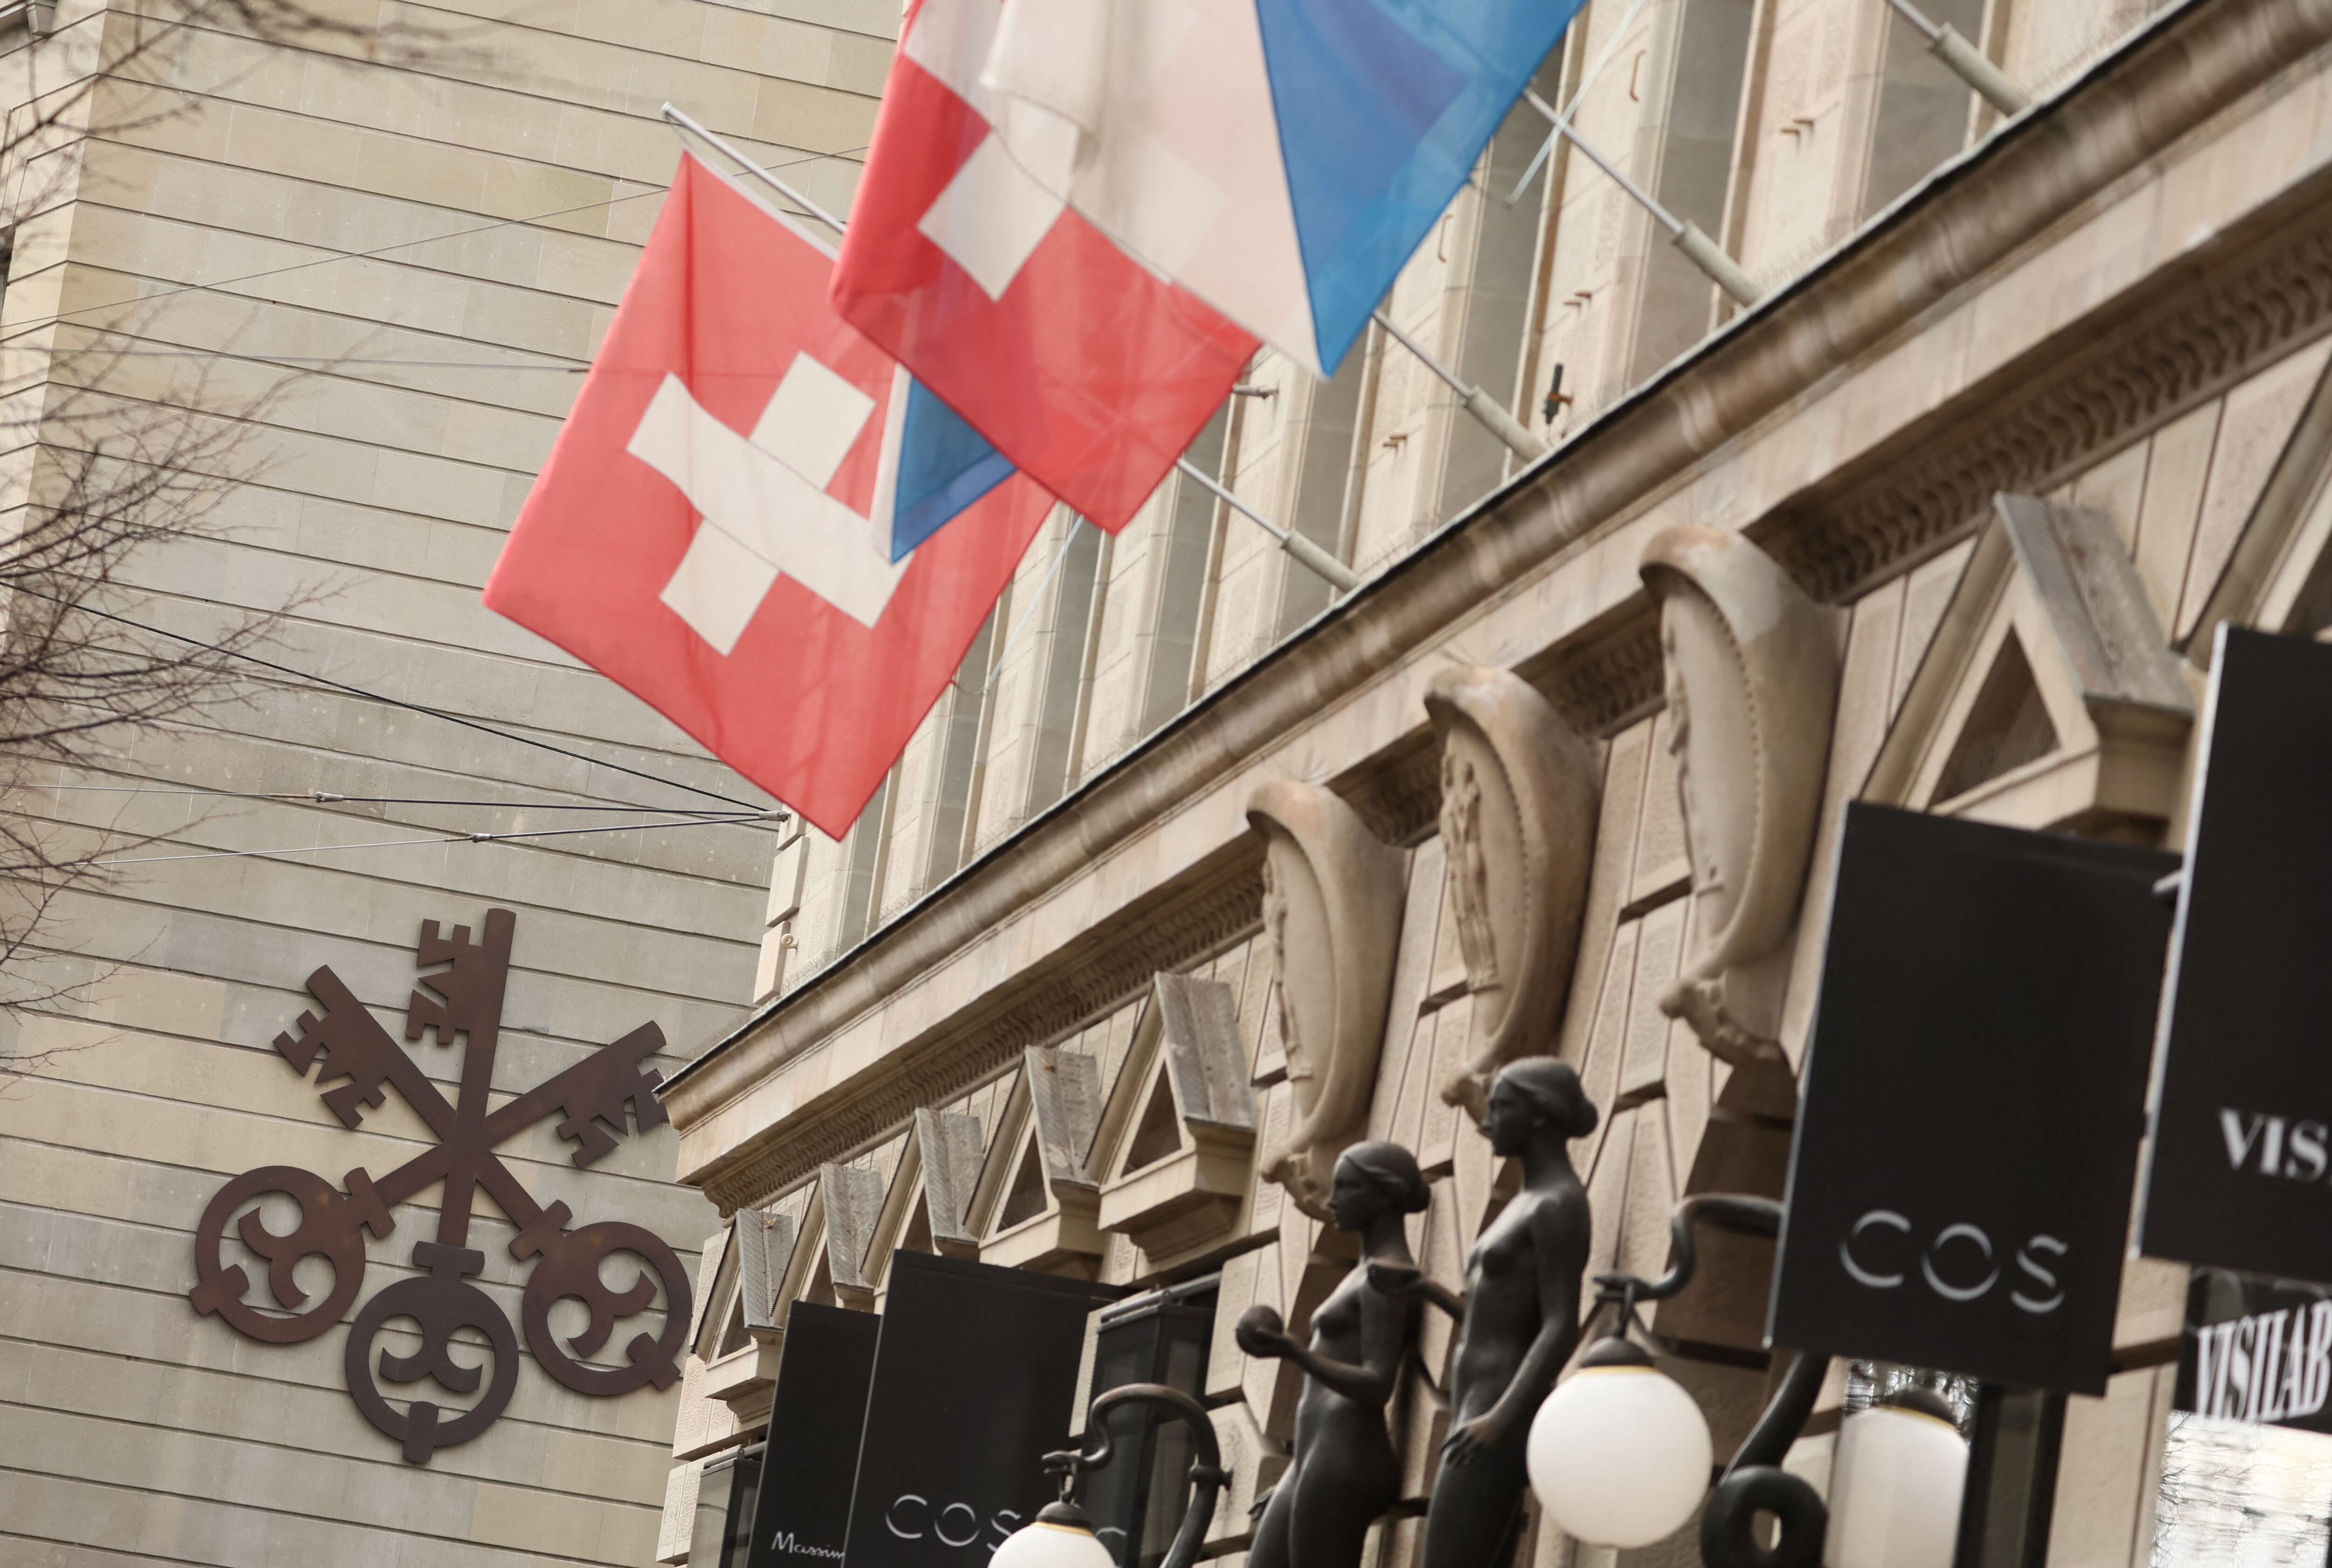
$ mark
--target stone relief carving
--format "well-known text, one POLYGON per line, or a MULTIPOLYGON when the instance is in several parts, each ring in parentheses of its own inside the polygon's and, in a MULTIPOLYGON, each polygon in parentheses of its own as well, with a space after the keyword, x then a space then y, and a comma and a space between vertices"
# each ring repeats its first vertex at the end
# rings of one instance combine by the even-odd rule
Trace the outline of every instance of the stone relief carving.
POLYGON ((1692 878, 1690 934, 1680 978, 1659 1000, 1663 1012, 1687 1021, 1710 1052, 1733 1064, 1777 1057, 1781 990, 1821 808, 1840 675, 1832 618, 1759 548, 1735 533, 1681 525, 1656 535, 1641 560, 1642 578, 1660 608, 1670 738, 1692 878))
POLYGON ((1266 842, 1263 903, 1265 933, 1296 1115, 1285 1141, 1270 1157, 1263 1174, 1284 1187, 1303 1211, 1324 1221, 1334 1163, 1344 1149, 1362 1136, 1381 1056, 1405 900, 1406 855, 1377 839, 1355 810, 1325 787, 1292 779, 1264 782, 1249 796, 1247 819, 1266 842))
POLYGON ((1448 853, 1448 898, 1474 1005, 1461 1066, 1439 1087, 1444 1103, 1460 1105, 1478 1121, 1491 1079, 1506 1062, 1550 1049, 1574 961, 1598 817, 1600 771, 1596 752, 1532 685, 1505 670, 1458 665, 1436 674, 1423 700, 1441 743, 1441 830, 1448 853))

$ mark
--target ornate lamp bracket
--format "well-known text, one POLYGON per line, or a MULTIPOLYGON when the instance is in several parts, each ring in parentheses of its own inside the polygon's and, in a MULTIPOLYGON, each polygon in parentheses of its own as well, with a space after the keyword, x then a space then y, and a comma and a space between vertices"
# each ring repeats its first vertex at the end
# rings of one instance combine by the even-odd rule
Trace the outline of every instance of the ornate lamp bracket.
MULTIPOLYGON (((1803 1430, 1828 1372, 1829 1357, 1800 1353, 1782 1379, 1762 1417, 1723 1472, 1703 1512, 1699 1545, 1706 1568, 1820 1568, 1828 1520, 1827 1506, 1809 1483, 1780 1468, 1782 1459, 1803 1430), (1758 1544, 1754 1525, 1760 1513, 1772 1514, 1781 1526, 1771 1548, 1758 1544)), ((1614 1308, 1611 1334, 1625 1339, 1630 1329, 1646 1340, 1653 1338, 1636 1317, 1637 1304, 1663 1300, 1685 1289, 1697 1267, 1693 1224, 1702 1219, 1738 1231, 1777 1236, 1784 1209, 1777 1200, 1747 1195, 1708 1193, 1688 1196, 1670 1215, 1671 1260, 1668 1272, 1653 1281, 1619 1273, 1597 1276, 1597 1306, 1614 1308)))
POLYGON ((1061 1497, 1039 1512, 1038 1521, 1091 1531, 1092 1524, 1075 1500, 1087 1474, 1110 1463, 1116 1449, 1104 1419, 1122 1405, 1150 1406, 1183 1421, 1190 1429, 1197 1457, 1187 1473, 1193 1490, 1180 1527, 1159 1568, 1193 1568, 1222 1488, 1233 1479, 1229 1472, 1221 1468, 1219 1445, 1205 1406, 1193 1397, 1168 1385, 1135 1382, 1112 1389, 1094 1398, 1087 1410, 1085 1448, 1047 1453, 1042 1461, 1047 1471, 1061 1476, 1061 1497))

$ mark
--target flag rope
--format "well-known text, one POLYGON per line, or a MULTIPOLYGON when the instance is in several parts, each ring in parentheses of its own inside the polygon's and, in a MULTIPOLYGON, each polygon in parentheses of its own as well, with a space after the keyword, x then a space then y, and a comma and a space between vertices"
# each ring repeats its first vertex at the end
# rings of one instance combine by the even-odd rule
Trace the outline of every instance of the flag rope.
MULTIPOLYGON (((196 647, 205 648, 315 686, 346 693, 431 717, 665 787, 722 801, 744 812, 760 813, 768 808, 717 791, 588 755, 558 744, 502 729, 483 721, 387 695, 301 670, 236 649, 225 647, 86 605, 77 605, 20 583, 10 591, 27 594, 93 617, 196 647)), ((645 810, 677 810, 681 808, 656 808, 644 805, 635 808, 645 810)))
POLYGON ((20 789, 38 792, 98 792, 314 804, 370 804, 600 812, 636 812, 647 810, 712 818, 746 818, 767 814, 742 808, 728 809, 646 807, 633 803, 610 804, 533 800, 501 800, 348 795, 320 789, 276 791, 239 791, 197 788, 59 784, 20 785, 20 789))
POLYGON ((347 850, 438 844, 481 843, 625 832, 653 828, 710 825, 738 825, 783 814, 779 813, 741 813, 732 817, 696 817, 570 828, 442 835, 400 839, 332 845, 316 845, 282 849, 250 849, 207 851, 176 855, 97 859, 87 863, 92 867, 241 857, 276 858, 289 856, 347 850))

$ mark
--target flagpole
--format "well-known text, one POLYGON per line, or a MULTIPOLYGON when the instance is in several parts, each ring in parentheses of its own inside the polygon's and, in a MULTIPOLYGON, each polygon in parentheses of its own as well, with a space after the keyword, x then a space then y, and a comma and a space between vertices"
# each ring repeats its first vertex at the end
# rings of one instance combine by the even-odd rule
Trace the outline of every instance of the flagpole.
POLYGON ((845 232, 846 223, 803 193, 745 156, 742 152, 669 101, 662 105, 662 118, 677 129, 712 147, 744 171, 783 196, 838 234, 845 232))
POLYGON ((1305 535, 1283 528, 1263 516, 1225 486, 1185 458, 1176 460, 1180 473, 1194 481, 1276 538, 1287 552, 1341 591, 1349 592, 1359 585, 1359 576, 1305 535))
MULTIPOLYGON (((1185 460, 1177 460, 1182 473, 1194 478, 1276 539, 1290 555, 1341 591, 1349 591, 1358 585, 1359 577, 1307 537, 1279 528, 1185 460)), ((846 232, 846 223, 746 157, 741 151, 668 101, 663 107, 663 118, 684 134, 693 135, 840 234, 846 232)))
POLYGON ((1381 308, 1372 313, 1375 322, 1457 393, 1462 407, 1480 424, 1527 463, 1544 456, 1550 448, 1513 416, 1505 406, 1480 387, 1467 383, 1396 325, 1381 308))
POLYGON ((1754 305, 1763 293, 1742 268, 1691 220, 1677 217, 1589 142, 1580 137, 1566 116, 1549 104, 1534 91, 1525 91, 1524 98, 1553 126, 1555 130, 1586 156, 1668 231, 1674 245, 1741 305, 1754 305))
POLYGON ((2013 117, 2031 106, 2031 98, 1949 24, 1932 21, 1907 0, 1888 0, 1889 5, 1927 40, 1927 50, 2003 117, 2013 117))

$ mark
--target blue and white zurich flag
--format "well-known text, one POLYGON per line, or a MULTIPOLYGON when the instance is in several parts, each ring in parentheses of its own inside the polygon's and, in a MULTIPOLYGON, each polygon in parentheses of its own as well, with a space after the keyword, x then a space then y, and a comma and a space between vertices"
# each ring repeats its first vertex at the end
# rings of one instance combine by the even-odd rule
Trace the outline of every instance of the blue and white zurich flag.
POLYGON ((1580 0, 1008 0, 982 81, 998 98, 1006 141, 1037 188, 1076 209, 1131 253, 1319 374, 1333 371, 1401 268, 1465 182, 1479 153, 1580 7, 1580 0))

